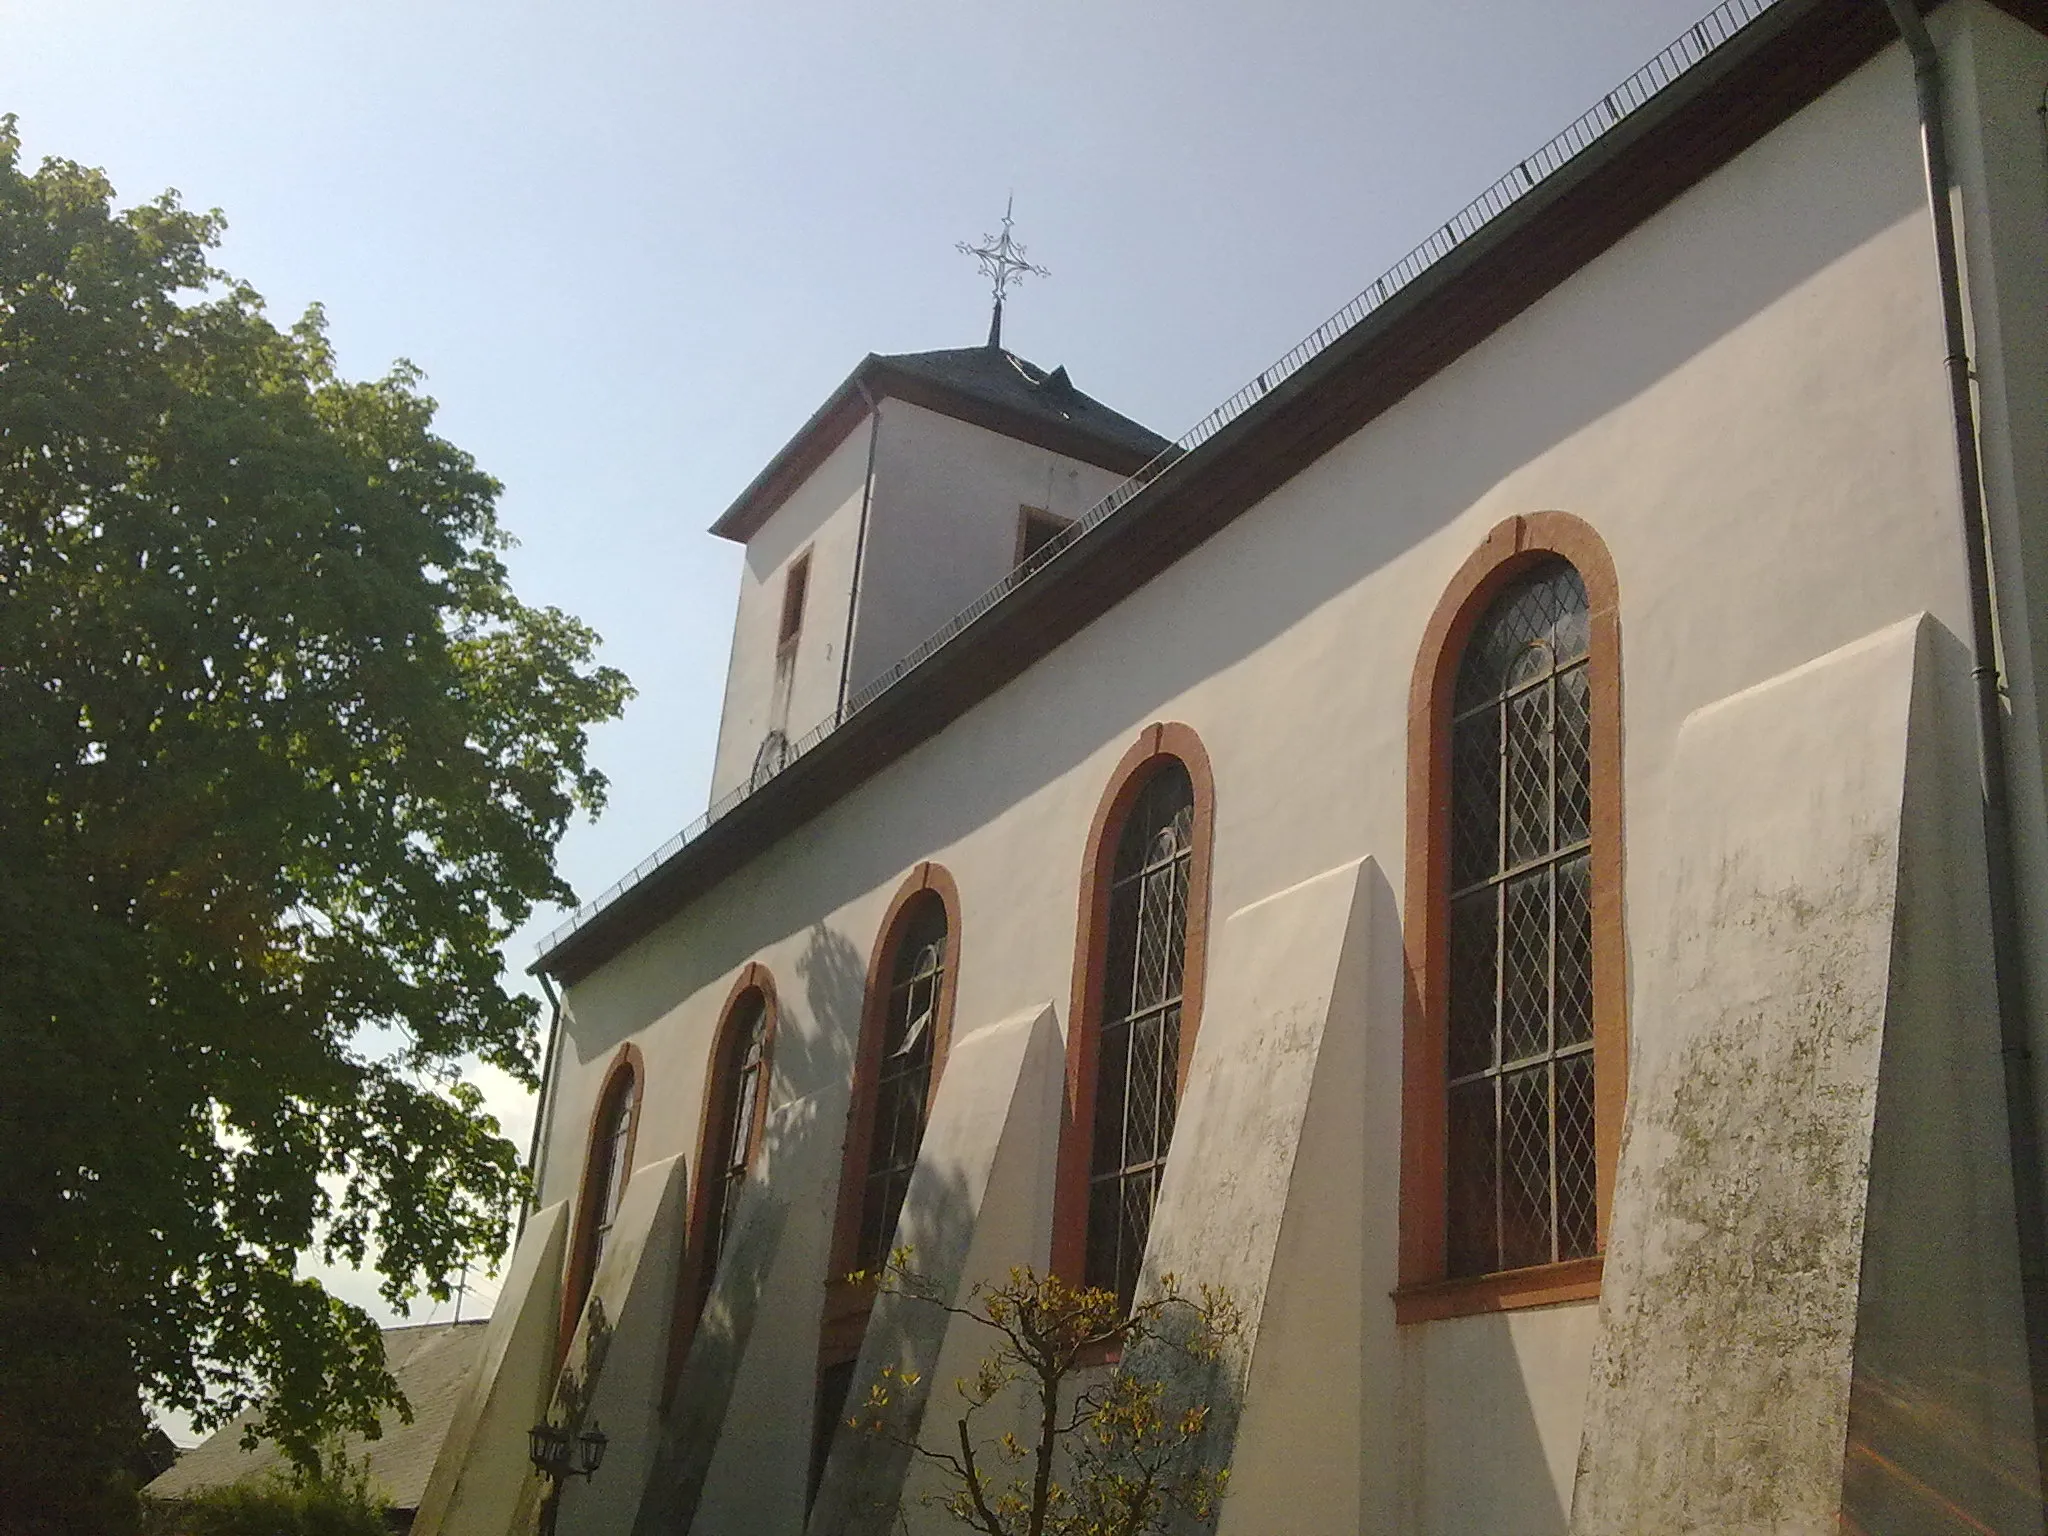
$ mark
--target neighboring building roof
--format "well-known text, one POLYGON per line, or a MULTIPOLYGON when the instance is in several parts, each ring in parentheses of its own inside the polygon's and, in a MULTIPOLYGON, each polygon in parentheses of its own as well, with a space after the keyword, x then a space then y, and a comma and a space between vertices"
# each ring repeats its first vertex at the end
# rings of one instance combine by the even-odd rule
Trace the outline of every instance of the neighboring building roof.
POLYGON ((782 502, 868 414, 869 401, 891 396, 1121 474, 1131 474, 1172 445, 1167 440, 1075 388, 1062 366, 1049 372, 1003 348, 986 346, 891 355, 869 354, 710 528, 712 533, 742 542, 751 536, 782 502))
MULTIPOLYGON (((413 1422, 405 1425, 394 1411, 382 1415, 383 1438, 370 1442, 351 1435, 342 1450, 353 1461, 366 1464, 372 1488, 400 1513, 416 1510, 464 1389, 482 1359, 488 1319, 388 1328, 383 1333, 387 1365, 412 1408, 413 1422)), ((243 1451, 240 1441, 254 1410, 222 1427, 145 1487, 147 1496, 172 1500, 287 1466, 282 1453, 272 1442, 261 1442, 254 1451, 243 1451)))
MULTIPOLYGON (((1186 450, 1157 473, 1112 493, 1061 552, 913 653, 914 663, 761 786, 680 837, 550 937, 532 967, 574 982, 1008 682, 1485 339, 1688 190, 1815 100, 1899 37, 1885 7, 1869 0, 1729 0, 1688 35, 1703 40, 1694 63, 1668 64, 1681 42, 1502 180, 1181 442, 1186 450)), ((2022 23, 2048 33, 2045 0, 1992 0, 2022 23)))

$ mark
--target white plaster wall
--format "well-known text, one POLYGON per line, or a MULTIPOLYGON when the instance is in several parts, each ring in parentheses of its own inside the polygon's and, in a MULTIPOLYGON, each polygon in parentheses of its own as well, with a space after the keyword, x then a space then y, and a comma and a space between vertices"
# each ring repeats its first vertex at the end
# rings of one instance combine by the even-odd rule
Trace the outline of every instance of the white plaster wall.
POLYGON ((908 653, 1014 568, 1020 508, 1029 505, 1075 519, 1122 480, 1122 476, 900 400, 885 399, 881 404, 882 429, 877 451, 876 484, 854 644, 852 686, 858 688, 908 653))
POLYGON ((771 515, 747 543, 711 790, 713 802, 749 778, 764 736, 775 727, 794 740, 835 710, 838 701, 861 503, 867 480, 870 422, 864 419, 771 515), (786 570, 794 558, 808 548, 812 555, 802 627, 784 700, 777 697, 777 654, 786 570))
MULTIPOLYGON (((956 1039, 1070 989, 1077 877, 1087 826, 1112 765, 1147 721, 1185 720, 1207 743, 1218 787, 1212 914, 1227 914, 1345 860, 1373 857, 1398 892, 1405 849, 1407 692, 1422 628, 1451 574, 1497 520, 1559 507, 1591 521, 1614 554, 1622 600, 1630 934, 1659 931, 1663 898, 1634 873, 1666 862, 1672 830, 1635 809, 1660 804, 1678 725, 1687 713, 1921 609, 1966 629, 1938 328, 1908 67, 1895 47, 1682 199, 1078 637, 575 988, 542 1200, 572 1191, 602 1066, 620 1039, 638 1039, 651 1072, 636 1159, 682 1152, 694 1133, 714 1015, 738 966, 757 959, 775 972, 783 1005, 771 1092, 778 1103, 843 1082, 857 1025, 862 974, 892 889, 920 858, 945 862, 962 891, 956 1039)), ((1370 1302, 1358 1346, 1370 1360, 1397 1361, 1398 1401, 1366 1408, 1368 1484, 1397 1487, 1413 1530, 1555 1531, 1565 1510, 1595 1318, 1590 1305, 1395 1329, 1386 1305, 1370 1302), (1521 1451, 1506 1457, 1477 1428, 1512 1404, 1521 1451)), ((1317 1286, 1316 1253, 1387 1252, 1392 1202, 1373 1195, 1354 1207, 1373 1230, 1305 1251, 1275 1287, 1317 1286)), ((816 1325, 795 1318, 749 1350, 788 1352, 774 1379, 807 1381, 816 1325)), ((1398 1023, 1380 1019, 1366 1028, 1368 1081, 1398 1081, 1398 1023)), ((1383 1165, 1389 1128, 1357 1125, 1383 1165)), ((808 1401, 777 1406, 807 1426, 808 1401)))

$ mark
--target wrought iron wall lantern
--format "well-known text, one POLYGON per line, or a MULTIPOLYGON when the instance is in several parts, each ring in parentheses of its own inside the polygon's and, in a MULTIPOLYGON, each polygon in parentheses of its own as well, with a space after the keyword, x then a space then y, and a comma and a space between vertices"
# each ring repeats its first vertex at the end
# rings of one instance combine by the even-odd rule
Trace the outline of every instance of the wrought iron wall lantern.
POLYGON ((541 1536, 553 1536, 562 1489, 567 1478, 572 1476, 591 1477, 601 1466, 609 1439, 595 1422, 578 1434, 572 1434, 571 1429, 544 1420, 529 1429, 531 1463, 551 1483, 541 1522, 541 1536))

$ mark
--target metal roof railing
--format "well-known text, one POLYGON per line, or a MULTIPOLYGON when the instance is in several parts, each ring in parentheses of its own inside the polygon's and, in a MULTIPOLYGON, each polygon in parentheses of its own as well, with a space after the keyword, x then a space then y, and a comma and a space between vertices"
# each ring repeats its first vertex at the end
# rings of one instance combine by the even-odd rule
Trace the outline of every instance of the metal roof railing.
POLYGON ((849 695, 835 711, 758 768, 748 780, 714 801, 705 813, 661 845, 547 936, 538 952, 548 954, 673 857, 785 767, 822 742, 1092 530, 1122 510, 1167 469, 1214 436, 1384 304, 1761 16, 1781 0, 1724 0, 1658 54, 1472 200, 1280 358, 1243 386, 893 665, 849 695))

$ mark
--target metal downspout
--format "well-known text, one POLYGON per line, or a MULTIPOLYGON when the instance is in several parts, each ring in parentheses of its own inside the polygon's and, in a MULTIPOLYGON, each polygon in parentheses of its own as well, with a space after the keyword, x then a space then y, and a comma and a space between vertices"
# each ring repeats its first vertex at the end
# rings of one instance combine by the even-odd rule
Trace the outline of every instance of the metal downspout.
POLYGON ((544 1133, 552 1107, 559 1036, 563 1010, 561 999, 546 970, 535 969, 535 974, 550 1005, 550 1016, 527 1164, 531 1188, 521 1204, 515 1235, 515 1245, 523 1233, 524 1225, 537 1199, 542 1173, 540 1162, 545 1144, 544 1133))
POLYGON ((877 401, 863 380, 856 376, 855 385, 868 409, 870 429, 863 493, 858 520, 842 655, 841 674, 834 722, 843 724, 849 695, 851 654, 864 560, 865 539, 867 535, 879 432, 879 409, 877 401))
MULTIPOLYGON (((2005 737, 1992 585, 1990 527, 1984 494, 1956 233, 1950 195, 1952 182, 1946 138, 1942 76, 1938 52, 1913 0, 1884 0, 1912 57, 1941 295, 1947 374, 1959 475, 1969 593, 1977 733, 1995 980, 2030 1382, 2033 1393, 2037 1458, 2048 1451, 2041 1432, 2044 1406, 2048 1406, 2048 1263, 2044 1263, 2043 1189, 2032 1056, 2027 1019, 2005 737)), ((2043 1497, 2048 1501, 2048 1465, 2043 1465, 2043 1497)))

